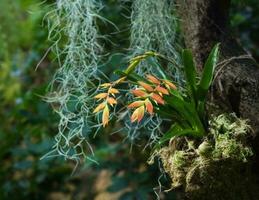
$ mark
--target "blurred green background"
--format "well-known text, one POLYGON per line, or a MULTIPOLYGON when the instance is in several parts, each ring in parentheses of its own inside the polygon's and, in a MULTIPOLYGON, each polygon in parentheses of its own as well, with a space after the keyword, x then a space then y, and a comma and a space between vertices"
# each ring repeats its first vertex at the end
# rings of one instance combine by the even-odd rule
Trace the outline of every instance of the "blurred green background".
MULTIPOLYGON (((99 166, 87 160, 77 168, 75 175, 70 175, 75 167, 75 163, 58 158, 40 160, 40 157, 49 151, 52 145, 59 119, 52 110, 50 105, 44 102, 42 98, 46 93, 47 87, 57 67, 54 54, 48 53, 36 70, 36 66, 48 50, 51 44, 47 39, 48 33, 44 19, 45 14, 49 11, 52 1, 28 0, 0 0, 0 115, 0 158, 1 162, 0 171, 0 199, 22 199, 48 199, 52 200, 81 199, 94 199, 99 200, 120 199, 124 200, 133 199, 157 199, 153 189, 159 185, 158 180, 161 174, 158 166, 148 166, 146 162, 148 155, 143 152, 141 147, 136 147, 129 153, 130 144, 120 142, 124 139, 118 135, 113 136, 103 133, 98 135, 93 144, 99 166)), ((259 5, 257 0, 250 0, 242 1, 236 0, 232 2, 231 19, 231 25, 234 31, 234 35, 255 58, 259 61, 259 5)), ((105 0, 106 7, 102 10, 102 14, 113 22, 123 31, 118 34, 112 34, 110 39, 120 45, 115 46, 110 43, 105 44, 106 51, 115 52, 128 46, 129 28, 129 20, 122 15, 129 15, 130 2, 121 6, 118 0, 105 0)), ((119 55, 111 60, 107 74, 111 73, 123 56, 119 55)), ((100 25, 101 32, 106 33, 115 32, 114 28, 100 25)), ((161 199, 173 199, 173 193, 166 194, 160 193, 161 199)), ((166 187, 170 186, 165 175, 160 179, 166 187)))

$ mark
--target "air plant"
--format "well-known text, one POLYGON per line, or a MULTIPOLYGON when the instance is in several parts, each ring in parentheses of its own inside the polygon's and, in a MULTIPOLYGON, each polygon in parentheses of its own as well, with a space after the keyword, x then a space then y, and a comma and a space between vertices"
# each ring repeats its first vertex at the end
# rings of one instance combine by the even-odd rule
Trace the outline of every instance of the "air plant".
POLYGON ((55 143, 52 151, 45 155, 44 157, 61 155, 68 159, 79 161, 81 157, 89 158, 86 152, 86 149, 92 150, 87 140, 89 134, 92 130, 92 119, 93 117, 92 110, 95 106, 92 97, 98 92, 96 88, 100 81, 99 59, 101 55, 102 49, 99 39, 104 37, 99 34, 96 23, 97 19, 103 19, 98 13, 102 6, 98 0, 57 0, 52 10, 47 15, 49 22, 49 40, 54 42, 52 49, 56 54, 60 67, 54 76, 50 86, 47 101, 52 104, 55 111, 60 117, 57 135, 55 137, 55 143))

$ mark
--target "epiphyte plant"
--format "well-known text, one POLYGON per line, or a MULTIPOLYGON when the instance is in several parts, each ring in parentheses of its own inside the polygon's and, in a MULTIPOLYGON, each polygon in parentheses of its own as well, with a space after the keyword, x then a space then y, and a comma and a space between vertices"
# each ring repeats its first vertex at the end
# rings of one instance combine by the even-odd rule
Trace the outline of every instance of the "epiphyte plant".
MULTIPOLYGON (((136 138, 135 131, 142 132, 141 127, 148 127, 151 143, 156 144, 160 137, 160 143, 163 143, 173 136, 191 134, 198 136, 203 135, 206 130, 206 120, 204 108, 206 92, 207 87, 202 87, 209 82, 206 75, 202 76, 199 83, 197 81, 197 75, 191 53, 186 49, 183 54, 184 70, 186 74, 187 86, 185 89, 181 89, 182 85, 174 75, 173 70, 169 73, 165 68, 161 68, 158 64, 154 67, 148 63, 148 59, 160 59, 165 61, 175 68, 179 69, 175 61, 175 56, 165 54, 166 50, 155 53, 154 46, 150 47, 152 51, 142 54, 131 59, 129 67, 124 71, 116 71, 122 78, 121 82, 100 85, 104 78, 98 75, 103 74, 99 69, 99 65, 98 61, 101 54, 101 46, 98 39, 100 38, 96 24, 96 18, 102 18, 98 15, 101 5, 97 1, 89 0, 86 1, 78 0, 76 1, 57 1, 57 6, 55 10, 49 14, 53 25, 50 29, 50 39, 55 42, 54 48, 57 49, 57 56, 60 61, 61 68, 57 72, 51 85, 51 93, 48 99, 49 102, 55 104, 54 108, 61 118, 59 125, 59 131, 55 139, 56 143, 49 155, 62 155, 66 158, 78 161, 82 157, 88 157, 84 150, 87 146, 91 149, 87 139, 92 130, 97 127, 106 126, 111 118, 115 116, 116 112, 111 112, 113 108, 119 107, 119 102, 117 98, 121 93, 117 87, 118 85, 127 83, 131 85, 130 89, 132 92, 131 98, 137 103, 126 105, 127 114, 131 115, 130 119, 124 124, 126 131, 131 129, 134 134, 128 133, 128 137, 133 140, 136 138), (161 122, 164 118, 174 121, 174 125, 164 134, 161 128, 161 122), (93 119, 96 114, 103 123, 96 125, 93 119), (149 120, 144 121, 146 111, 149 115, 149 120), (61 63, 61 56, 65 58, 61 63), (143 67, 151 70, 142 70, 143 67), (61 37, 65 36, 65 41, 61 37), (162 78, 157 78, 159 74, 162 78), (158 81, 154 83, 154 78, 158 81), (143 96, 138 94, 140 91, 143 96), (178 89, 171 84, 176 85, 178 89)), ((208 73, 211 65, 215 64, 215 58, 219 47, 215 47, 212 57, 205 66, 204 73, 212 76, 213 74, 208 73)), ((133 18, 136 20, 140 18, 140 12, 133 18)), ((158 4, 153 1, 152 5, 157 8, 158 4)), ((142 1, 136 0, 134 5, 142 1)), ((146 51, 149 47, 141 49, 146 51)), ((166 16, 163 20, 169 20, 166 16)), ((164 44, 169 43, 165 40, 164 44)), ((159 8, 160 11, 165 9, 159 8)), ((166 4, 162 4, 164 8, 166 4)))
MULTIPOLYGON (((151 74, 147 74, 143 77, 134 72, 142 61, 150 57, 156 57, 160 59, 168 59, 164 56, 154 52, 147 52, 132 59, 128 67, 125 71, 116 71, 121 77, 119 80, 112 83, 104 83, 102 86, 107 88, 107 92, 96 95, 95 98, 104 100, 104 101, 95 108, 94 112, 103 112, 103 126, 107 126, 109 119, 109 110, 108 105, 112 106, 118 102, 114 99, 115 95, 119 93, 119 89, 112 88, 120 83, 128 83, 137 87, 130 92, 135 96, 134 101, 128 104, 126 108, 134 110, 131 116, 131 122, 141 122, 145 114, 153 115, 155 113, 172 121, 171 127, 160 139, 156 146, 159 147, 173 137, 188 135, 194 137, 201 137, 206 136, 208 128, 207 116, 205 110, 206 97, 209 89, 212 82, 214 73, 218 58, 219 48, 219 44, 216 44, 209 55, 209 56, 205 63, 203 71, 200 77, 198 77, 192 54, 190 50, 183 50, 182 56, 186 81, 186 86, 182 89, 178 89, 176 85, 170 79, 164 78, 159 78, 151 74), (109 97, 110 93, 113 97, 109 97)), ((167 77, 165 73, 163 77, 167 77)))

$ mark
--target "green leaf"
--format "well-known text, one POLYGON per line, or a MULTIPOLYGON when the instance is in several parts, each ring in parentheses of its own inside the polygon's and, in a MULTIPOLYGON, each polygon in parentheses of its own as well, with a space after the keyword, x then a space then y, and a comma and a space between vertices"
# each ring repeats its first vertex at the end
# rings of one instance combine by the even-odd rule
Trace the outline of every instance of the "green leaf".
POLYGON ((184 101, 183 96, 178 90, 170 90, 170 94, 173 96, 175 96, 183 101, 184 101))
POLYGON ((205 101, 199 101, 197 107, 197 111, 201 120, 204 122, 205 118, 205 114, 206 116, 205 111, 205 101))
POLYGON ((127 75, 124 71, 120 70, 118 70, 118 69, 114 71, 114 74, 121 76, 126 76, 127 75))
POLYGON ((180 126, 176 123, 174 124, 173 124, 171 128, 167 131, 159 141, 155 147, 155 149, 160 148, 162 144, 163 145, 166 142, 170 140, 171 138, 179 136, 188 135, 195 137, 200 136, 200 134, 197 130, 189 129, 182 129, 181 126, 180 126))
POLYGON ((195 125, 194 127, 198 129, 200 134, 200 136, 202 136, 206 134, 203 124, 201 120, 202 119, 204 118, 200 118, 199 114, 196 109, 195 105, 191 104, 187 102, 185 102, 185 109, 186 109, 188 114, 191 116, 193 121, 194 121, 195 125))
POLYGON ((185 101, 184 99, 180 98, 177 96, 172 94, 172 96, 165 96, 164 98, 165 100, 168 104, 170 106, 178 112, 180 117, 181 117, 187 121, 185 122, 188 122, 190 127, 194 129, 198 129, 202 135, 206 134, 202 123, 198 113, 194 105, 190 102, 185 101))
POLYGON ((196 103, 196 90, 197 86, 196 85, 196 81, 197 73, 195 67, 193 56, 191 51, 186 49, 185 51, 184 49, 182 56, 184 64, 184 69, 187 82, 188 86, 189 90, 190 88, 190 93, 195 101, 196 103))
POLYGON ((179 112, 171 107, 167 106, 168 105, 164 105, 162 106, 158 106, 160 107, 156 108, 155 112, 162 116, 162 117, 167 118, 171 120, 176 123, 178 123, 181 127, 185 128, 189 128, 190 126, 186 119, 184 118, 183 117, 179 112))
POLYGON ((171 108, 168 106, 162 105, 164 106, 159 106, 157 109, 155 106, 156 110, 154 111, 163 117, 172 119, 172 118, 176 116, 176 113, 174 112, 172 112, 171 108))
POLYGON ((179 113, 179 117, 181 117, 186 120, 189 124, 190 127, 195 127, 197 126, 196 121, 195 122, 196 117, 192 116, 194 114, 187 110, 187 106, 184 104, 186 104, 184 100, 179 98, 180 97, 174 96, 165 96, 164 98, 165 100, 168 104, 170 106, 174 109, 179 113))
POLYGON ((207 94, 208 90, 211 85, 212 82, 215 69, 218 60, 219 48, 219 44, 220 43, 216 44, 209 55, 208 59, 206 61, 203 71, 202 76, 199 83, 198 88, 198 94, 201 101, 205 101, 204 100, 207 94))
POLYGON ((125 71, 126 74, 128 74, 134 71, 137 66, 140 62, 142 60, 138 59, 137 60, 133 60, 125 71))
POLYGON ((163 135, 155 146, 155 149, 160 148, 162 144, 163 144, 167 141, 171 139, 171 138, 175 136, 176 132, 178 131, 178 132, 182 130, 182 128, 178 125, 180 124, 174 123, 168 131, 163 135))

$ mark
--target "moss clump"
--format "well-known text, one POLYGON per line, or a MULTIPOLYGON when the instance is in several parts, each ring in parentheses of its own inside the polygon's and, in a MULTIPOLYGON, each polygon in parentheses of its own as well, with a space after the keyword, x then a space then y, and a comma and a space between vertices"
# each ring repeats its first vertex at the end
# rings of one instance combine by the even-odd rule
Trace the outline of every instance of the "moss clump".
POLYGON ((177 168, 179 169, 185 167, 187 165, 186 156, 185 152, 183 151, 176 151, 172 157, 172 161, 174 164, 176 169, 177 168))
POLYGON ((213 147, 212 143, 206 140, 202 142, 199 146, 196 152, 197 152, 200 157, 202 157, 206 158, 211 156, 213 152, 213 147))
POLYGON ((211 129, 211 134, 214 138, 215 144, 215 148, 213 153, 214 159, 223 158, 230 158, 246 162, 248 158, 253 155, 252 150, 247 144, 247 139, 250 135, 251 129, 246 120, 239 119, 235 115, 221 115, 212 119, 210 123, 211 129))
POLYGON ((154 156, 159 156, 163 164, 164 170, 168 173, 172 180, 172 188, 177 188, 181 186, 182 186, 185 181, 187 172, 188 172, 189 168, 192 164, 194 154, 190 152, 180 151, 182 150, 176 151, 169 147, 165 147, 160 150, 161 151, 156 152, 154 156))
POLYGON ((196 194, 194 199, 202 199, 201 196, 209 193, 209 191, 219 193, 223 187, 225 191, 224 198, 228 198, 232 199, 233 194, 237 199, 235 192, 245 190, 246 187, 233 186, 233 183, 240 181, 245 177, 243 173, 247 173, 246 170, 249 165, 248 159, 253 155, 251 148, 247 142, 251 134, 251 129, 246 120, 239 119, 234 114, 228 115, 224 114, 213 118, 210 122, 210 127, 209 134, 199 143, 195 140, 190 141, 186 138, 178 138, 171 142, 168 146, 164 147, 155 153, 161 160, 163 164, 165 172, 167 172, 172 181, 172 188, 176 188, 181 186, 185 190, 186 194, 192 196, 196 194))

